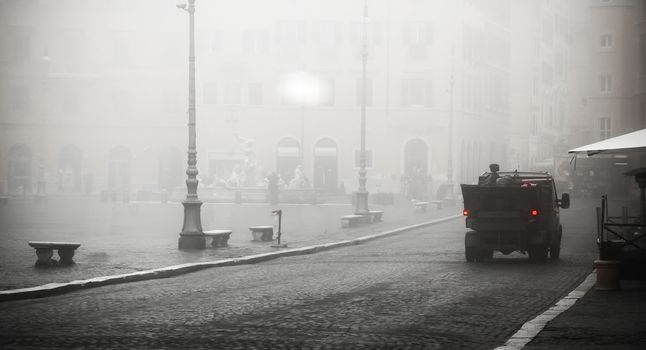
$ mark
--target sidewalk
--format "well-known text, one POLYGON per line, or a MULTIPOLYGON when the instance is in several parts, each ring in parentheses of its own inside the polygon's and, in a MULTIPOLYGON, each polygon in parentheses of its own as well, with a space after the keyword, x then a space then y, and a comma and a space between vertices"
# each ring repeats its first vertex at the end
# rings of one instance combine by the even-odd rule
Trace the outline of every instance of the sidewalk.
MULTIPOLYGON (((611 291, 597 290, 593 285, 588 292, 568 309, 552 320, 546 326, 524 349, 643 349, 646 345, 646 281, 634 281, 622 280, 620 290, 611 291)), ((596 282, 596 277, 593 272, 592 277, 596 282)))

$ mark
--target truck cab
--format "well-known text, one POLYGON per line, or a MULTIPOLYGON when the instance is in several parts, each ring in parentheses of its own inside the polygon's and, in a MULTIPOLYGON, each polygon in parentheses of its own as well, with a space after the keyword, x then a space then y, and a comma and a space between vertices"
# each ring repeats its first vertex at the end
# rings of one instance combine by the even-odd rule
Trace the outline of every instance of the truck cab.
POLYGON ((497 172, 498 179, 492 185, 490 173, 486 173, 479 177, 478 185, 461 184, 464 203, 465 226, 470 230, 465 235, 465 258, 470 262, 491 259, 495 250, 508 255, 516 250, 528 255, 532 262, 546 262, 548 254, 552 260, 559 260, 562 231, 562 226, 560 222, 560 208, 569 208, 569 195, 565 192, 560 199, 552 176, 545 172, 497 172))

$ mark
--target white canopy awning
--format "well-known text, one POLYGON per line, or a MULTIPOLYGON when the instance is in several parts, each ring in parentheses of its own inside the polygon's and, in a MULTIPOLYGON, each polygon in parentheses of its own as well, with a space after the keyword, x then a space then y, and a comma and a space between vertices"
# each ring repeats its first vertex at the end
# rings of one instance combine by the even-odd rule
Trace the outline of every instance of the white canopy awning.
POLYGON ((604 152, 610 153, 613 152, 630 152, 639 151, 646 152, 646 129, 636 131, 594 143, 569 150, 568 153, 575 153, 573 154, 585 153, 590 156, 596 154, 604 152))

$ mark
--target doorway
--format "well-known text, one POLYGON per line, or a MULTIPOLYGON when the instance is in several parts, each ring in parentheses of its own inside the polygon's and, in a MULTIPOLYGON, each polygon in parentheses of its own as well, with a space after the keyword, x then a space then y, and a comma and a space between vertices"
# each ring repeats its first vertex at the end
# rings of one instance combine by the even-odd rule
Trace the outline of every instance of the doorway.
POLYGON ((330 192, 336 192, 338 187, 338 177, 337 146, 335 142, 328 138, 318 140, 314 148, 314 160, 313 179, 315 188, 322 188, 327 190, 330 192))

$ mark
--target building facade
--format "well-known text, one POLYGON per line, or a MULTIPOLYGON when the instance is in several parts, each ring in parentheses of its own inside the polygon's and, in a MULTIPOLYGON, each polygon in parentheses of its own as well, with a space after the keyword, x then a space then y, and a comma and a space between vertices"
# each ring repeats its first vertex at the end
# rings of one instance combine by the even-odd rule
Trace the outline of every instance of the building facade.
POLYGON ((646 128, 646 112, 644 76, 646 76, 646 1, 598 0, 587 3, 590 17, 588 31, 589 45, 587 53, 589 60, 589 71, 585 99, 586 113, 590 127, 587 131, 590 136, 589 142, 593 142, 620 135, 633 131, 646 128))
MULTIPOLYGON (((368 21, 364 21, 363 1, 241 1, 230 3, 196 1, 197 151, 201 185, 263 186, 265 174, 276 170, 288 184, 299 164, 313 187, 351 192, 357 189, 363 95, 366 103, 366 142, 369 191, 412 191, 414 196, 435 196, 435 189, 442 183, 474 182, 492 161, 513 169, 520 159, 543 160, 545 145, 561 138, 568 103, 566 71, 570 38, 553 27, 551 46, 539 39, 541 54, 523 79, 540 79, 538 100, 528 91, 521 106, 513 104, 520 89, 514 82, 516 51, 527 49, 516 45, 515 28, 513 0, 473 1, 368 1, 368 21), (362 57, 365 27, 367 54, 365 92, 362 57), (544 127, 533 129, 519 117, 527 115, 544 127)), ((6 193, 35 192, 39 177, 46 182, 48 193, 75 193, 104 191, 182 190, 186 174, 188 17, 171 4, 149 0, 115 1, 98 0, 53 2, 7 0, 0 2, 2 59, 1 98, 0 180, 6 193)), ((557 27, 560 2, 541 1, 552 4, 541 10, 557 27)))
POLYGON ((512 94, 510 95, 513 117, 512 146, 513 160, 515 167, 520 169, 553 171, 554 161, 566 151, 571 140, 572 130, 571 123, 578 121, 582 116, 580 104, 586 64, 586 60, 580 38, 582 34, 581 27, 584 23, 585 1, 514 1, 512 3, 514 35, 512 53, 512 94))

